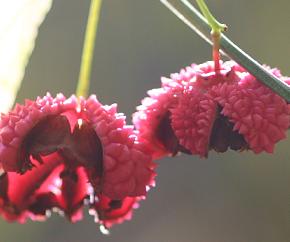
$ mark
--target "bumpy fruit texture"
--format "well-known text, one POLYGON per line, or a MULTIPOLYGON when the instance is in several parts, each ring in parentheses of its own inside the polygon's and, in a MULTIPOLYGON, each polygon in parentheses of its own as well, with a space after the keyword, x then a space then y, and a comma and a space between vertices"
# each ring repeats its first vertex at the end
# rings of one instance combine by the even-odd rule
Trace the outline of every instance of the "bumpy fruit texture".
MULTIPOLYGON (((173 74, 168 78, 162 78, 162 87, 148 91, 149 97, 144 98, 133 117, 133 123, 139 132, 140 141, 149 144, 154 158, 159 158, 165 155, 174 155, 180 152, 191 154, 196 154, 202 157, 207 157, 209 151, 225 152, 229 149, 241 151, 248 150, 258 153, 263 151, 272 153, 277 142, 285 138, 290 124, 290 106, 287 102, 257 80, 244 69, 232 61, 220 62, 221 68, 219 73, 214 72, 214 62, 207 62, 200 65, 193 64, 177 73, 173 74)), ((290 85, 290 78, 283 77, 278 70, 265 67, 284 82, 290 85)))
POLYGON ((100 103, 94 95, 86 99, 73 96, 67 99, 60 93, 54 98, 49 94, 34 101, 27 100, 25 105, 17 105, 10 113, 1 115, 0 126, 0 162, 4 172, 0 180, 0 214, 9 221, 25 222, 28 217, 34 220, 43 220, 49 210, 56 210, 64 214, 73 222, 81 219, 84 202, 88 202, 91 209, 96 211, 100 223, 108 227, 127 219, 138 201, 145 197, 146 191, 153 183, 155 165, 145 145, 141 144, 132 126, 126 126, 124 115, 116 112, 116 105, 107 106, 100 103))

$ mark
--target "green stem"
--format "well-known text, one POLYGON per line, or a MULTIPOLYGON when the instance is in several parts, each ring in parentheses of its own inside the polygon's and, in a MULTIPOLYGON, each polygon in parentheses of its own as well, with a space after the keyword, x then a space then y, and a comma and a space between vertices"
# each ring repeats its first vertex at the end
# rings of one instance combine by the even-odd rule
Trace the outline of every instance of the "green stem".
POLYGON ((86 97, 88 94, 90 82, 91 69, 94 51, 95 41, 98 23, 100 15, 100 11, 102 2, 102 0, 91 0, 90 10, 89 13, 86 30, 82 55, 81 64, 78 83, 77 85, 76 94, 78 96, 82 96, 86 97))
POLYGON ((220 70, 220 52, 219 54, 220 45, 221 33, 227 29, 227 25, 219 23, 211 13, 208 8, 204 0, 196 0, 197 3, 203 14, 211 27, 211 36, 213 44, 212 53, 215 69, 216 74, 219 74, 220 70))
POLYGON ((211 26, 213 34, 214 33, 219 33, 219 34, 227 29, 227 26, 224 24, 222 24, 216 20, 214 16, 212 15, 204 1, 205 0, 196 0, 197 3, 203 14, 207 20, 209 25, 211 26))
MULTIPOLYGON (((290 86, 280 80, 275 76, 269 72, 260 64, 250 56, 242 50, 223 34, 221 34, 220 45, 223 54, 228 56, 246 69, 254 76, 260 81, 282 97, 290 104, 290 86)), ((179 18, 187 25, 209 43, 212 44, 210 32, 211 28, 208 23, 208 22, 201 14, 191 3, 186 0, 160 0, 163 4, 179 18)))

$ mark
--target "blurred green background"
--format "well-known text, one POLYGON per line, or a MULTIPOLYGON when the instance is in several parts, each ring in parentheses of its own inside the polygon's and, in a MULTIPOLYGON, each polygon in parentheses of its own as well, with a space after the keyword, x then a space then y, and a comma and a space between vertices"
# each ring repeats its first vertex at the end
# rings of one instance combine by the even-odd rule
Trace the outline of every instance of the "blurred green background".
MULTIPOLYGON (((151 190, 147 198, 135 212, 132 221, 113 227, 110 236, 103 236, 91 217, 86 215, 83 221, 73 225, 55 214, 45 223, 29 222, 25 225, 13 224, 1 220, 0 229, 0 242, 94 242, 149 242, 153 241, 164 242, 290 242, 290 236, 290 143, 289 139, 278 144, 274 155, 230 152, 223 154, 210 153, 208 160, 202 160, 197 157, 182 155, 172 159, 167 158, 159 161, 157 187, 151 190)), ((129 123, 136 106, 146 94, 146 90, 160 86, 160 76, 166 76, 193 62, 200 63, 208 60, 211 55, 211 48, 194 33, 174 16, 157 0, 104 0, 97 39, 93 69, 91 93, 96 93, 100 101, 107 104, 118 102, 120 111, 127 115, 129 123)), ((48 91, 54 94, 61 92, 68 96, 74 92, 78 75, 83 38, 90 0, 55 0, 51 10, 42 26, 17 99, 20 103, 26 98, 34 98, 39 95, 43 95, 48 91)), ((259 61, 281 69, 284 75, 289 75, 290 37, 290 1, 284 0, 221 0, 217 1, 207 0, 208 4, 218 18, 229 26, 227 35, 259 61)))

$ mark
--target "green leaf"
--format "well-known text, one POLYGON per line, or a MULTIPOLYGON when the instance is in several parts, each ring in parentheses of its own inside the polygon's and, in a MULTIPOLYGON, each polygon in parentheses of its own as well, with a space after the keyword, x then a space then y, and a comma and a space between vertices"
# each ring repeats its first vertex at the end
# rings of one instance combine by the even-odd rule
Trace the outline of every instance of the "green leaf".
POLYGON ((1 1, 0 6, 0 112, 5 112, 9 110, 13 104, 24 75, 25 69, 34 47, 34 43, 37 35, 39 26, 43 21, 52 4, 52 0, 7 0, 5 1, 1 1))

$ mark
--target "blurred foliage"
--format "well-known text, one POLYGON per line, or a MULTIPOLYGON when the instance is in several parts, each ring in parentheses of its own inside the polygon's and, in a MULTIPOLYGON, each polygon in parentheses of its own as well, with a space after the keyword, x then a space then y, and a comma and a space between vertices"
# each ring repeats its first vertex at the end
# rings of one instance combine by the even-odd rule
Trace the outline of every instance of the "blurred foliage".
POLYGON ((24 75, 24 71, 34 46, 34 42, 37 34, 38 28, 51 6, 52 0, 12 0, 8 1, 2 0, 0 3, 1 14, 0 12, 0 112, 7 112, 12 106, 24 75))

